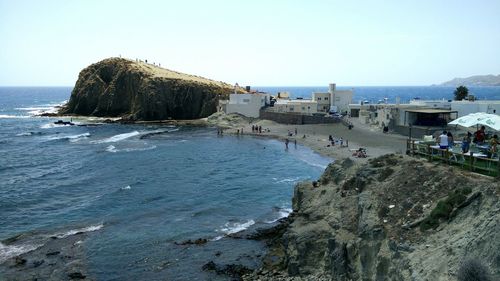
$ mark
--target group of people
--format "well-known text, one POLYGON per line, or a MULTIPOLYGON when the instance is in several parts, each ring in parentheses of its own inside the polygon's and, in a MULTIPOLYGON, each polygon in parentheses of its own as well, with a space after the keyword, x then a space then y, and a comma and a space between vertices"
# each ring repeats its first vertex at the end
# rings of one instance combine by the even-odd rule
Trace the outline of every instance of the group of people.
MULTIPOLYGON (((491 139, 486 144, 486 139, 485 126, 480 126, 482 127, 473 134, 469 132, 462 138, 461 149, 463 154, 469 152, 471 143, 475 143, 477 145, 483 145, 487 144, 489 145, 487 153, 490 158, 498 156, 498 135, 493 135, 491 139)), ((453 136, 451 132, 443 131, 441 135, 438 138, 438 144, 441 149, 447 149, 452 148, 454 144, 454 140, 453 136)))
MULTIPOLYGON (((329 141, 331 144, 331 146, 335 146, 336 142, 337 143, 342 147, 344 146, 344 140, 341 136, 339 139, 335 139, 332 135, 329 135, 329 141)), ((345 140, 345 147, 348 147, 348 140, 345 140)))
POLYGON ((252 132, 255 133, 262 133, 262 128, 259 124, 259 126, 255 125, 252 125, 252 132))

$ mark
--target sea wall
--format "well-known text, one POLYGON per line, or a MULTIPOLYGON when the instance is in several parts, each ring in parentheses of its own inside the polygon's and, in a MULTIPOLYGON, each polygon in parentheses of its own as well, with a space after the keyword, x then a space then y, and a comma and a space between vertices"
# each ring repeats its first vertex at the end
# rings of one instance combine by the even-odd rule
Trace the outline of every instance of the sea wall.
POLYGON ((264 119, 273 121, 278 123, 285 124, 295 124, 299 125, 308 124, 314 124, 335 123, 340 123, 342 119, 332 117, 316 116, 296 114, 283 113, 271 112, 264 110, 260 110, 260 119, 264 119))

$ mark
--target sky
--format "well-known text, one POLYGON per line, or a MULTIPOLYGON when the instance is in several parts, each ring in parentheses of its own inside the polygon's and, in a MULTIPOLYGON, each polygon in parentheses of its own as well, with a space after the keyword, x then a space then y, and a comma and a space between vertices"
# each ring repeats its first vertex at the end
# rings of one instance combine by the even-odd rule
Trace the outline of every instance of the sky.
POLYGON ((142 1, 52 0, 0 0, 0 86, 74 86, 81 68, 109 57, 119 57, 147 59, 170 69, 226 82, 232 84, 262 86, 325 86, 333 82, 340 86, 411 86, 436 84, 458 77, 488 74, 500 74, 500 1, 430 0, 410 1, 404 0, 366 1, 276 0, 224 0, 142 1))

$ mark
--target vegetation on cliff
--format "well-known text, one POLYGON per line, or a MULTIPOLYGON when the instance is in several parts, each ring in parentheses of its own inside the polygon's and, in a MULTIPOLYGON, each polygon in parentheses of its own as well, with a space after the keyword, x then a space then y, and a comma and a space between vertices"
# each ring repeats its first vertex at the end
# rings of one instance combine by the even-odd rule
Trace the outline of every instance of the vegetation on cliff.
POLYGON ((118 58, 109 58, 89 66, 81 71, 68 103, 59 113, 64 114, 72 114, 88 116, 111 117, 121 117, 128 120, 155 120, 178 119, 194 119, 207 117, 217 111, 218 98, 226 98, 234 87, 228 84, 192 75, 184 74, 141 62, 118 58))
POLYGON ((500 276, 500 268, 497 251, 500 247, 500 183, 494 179, 400 155, 385 155, 360 166, 348 159, 328 166, 323 175, 317 182, 297 184, 293 200, 293 211, 284 230, 269 240, 270 250, 264 261, 264 269, 247 279, 257 278, 264 280, 457 280, 461 276, 473 274, 479 267, 468 266, 466 260, 475 259, 498 280, 500 276))

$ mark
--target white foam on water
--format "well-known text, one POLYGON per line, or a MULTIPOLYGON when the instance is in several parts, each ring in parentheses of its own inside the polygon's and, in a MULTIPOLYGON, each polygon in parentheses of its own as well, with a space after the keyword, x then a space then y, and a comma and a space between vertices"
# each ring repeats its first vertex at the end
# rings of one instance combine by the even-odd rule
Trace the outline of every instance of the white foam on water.
POLYGON ((30 136, 34 134, 31 132, 24 132, 26 133, 21 133, 15 135, 17 136, 30 136))
POLYGON ((219 230, 223 232, 227 235, 237 233, 247 229, 251 226, 255 224, 255 221, 253 220, 249 220, 243 223, 226 223, 223 228, 222 228, 219 230))
POLYGON ((148 146, 150 147, 134 148, 128 148, 118 149, 113 145, 109 145, 106 149, 107 152, 115 153, 120 152, 129 152, 140 151, 144 151, 151 150, 156 148, 156 145, 148 146))
POLYGON ((30 244, 20 245, 5 245, 0 242, 0 264, 9 259, 16 256, 35 250, 40 247, 43 245, 34 245, 30 244))
POLYGON ((93 232, 102 229, 104 226, 104 224, 100 223, 102 224, 95 225, 91 225, 87 227, 69 230, 69 231, 62 233, 58 233, 51 236, 54 236, 61 239, 62 238, 66 238, 66 237, 74 235, 80 233, 93 232))
POLYGON ((49 140, 70 140, 71 142, 75 142, 81 140, 79 139, 88 138, 90 135, 90 133, 86 133, 74 135, 55 136, 54 136, 46 138, 49 140))
POLYGON ((291 208, 280 208, 278 212, 278 218, 272 220, 266 221, 265 222, 265 223, 270 224, 274 223, 281 219, 289 216, 293 211, 291 208))
POLYGON ((16 115, 6 115, 0 114, 0 119, 16 119, 25 118, 29 118, 32 116, 16 115))
POLYGON ((118 152, 118 151, 115 146, 111 145, 109 145, 106 149, 107 152, 115 153, 118 152))
POLYGON ((293 177, 291 178, 286 178, 282 179, 274 178, 272 179, 276 182, 274 183, 294 183, 299 181, 300 179, 300 177, 293 177))
POLYGON ((91 136, 90 133, 86 132, 88 133, 79 134, 77 135, 67 136, 67 139, 71 140, 69 141, 72 142, 77 142, 81 140, 81 139, 85 139, 91 136))
POLYGON ((70 126, 72 125, 66 124, 55 124, 52 122, 50 123, 44 124, 39 127, 42 129, 49 129, 53 128, 70 126))
POLYGON ((122 190, 130 190, 131 188, 131 186, 129 185, 126 186, 119 189, 122 190))
POLYGON ((105 143, 118 142, 132 137, 136 136, 140 134, 138 131, 135 131, 127 133, 121 134, 120 134, 107 138, 100 140, 91 142, 94 143, 105 143))

